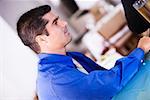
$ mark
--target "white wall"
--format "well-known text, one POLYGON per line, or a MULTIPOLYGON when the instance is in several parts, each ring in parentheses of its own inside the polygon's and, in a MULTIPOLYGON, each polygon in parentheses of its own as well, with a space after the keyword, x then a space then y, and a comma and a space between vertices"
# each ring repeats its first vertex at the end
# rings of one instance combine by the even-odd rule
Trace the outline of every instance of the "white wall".
POLYGON ((38 2, 34 0, 0 0, 0 100, 33 100, 33 96, 35 92, 36 85, 37 65, 38 59, 37 55, 32 52, 28 47, 25 47, 18 37, 15 28, 16 30, 16 23, 18 19, 21 14, 29 9, 42 4, 42 2, 38 2))
POLYGON ((0 90, 0 100, 31 100, 33 97, 35 89, 36 76, 37 70, 37 65, 38 57, 28 48, 23 45, 20 40, 10 26, 0 17, 0 28, 1 26, 0 33, 0 53, 1 57, 0 62, 1 62, 0 67, 0 90))
POLYGON ((42 4, 44 4, 44 2, 40 2, 40 0, 0 0, 0 15, 7 21, 10 26, 11 24, 11 26, 15 31, 16 27, 16 23, 21 14, 27 11, 32 8, 33 8, 42 4))

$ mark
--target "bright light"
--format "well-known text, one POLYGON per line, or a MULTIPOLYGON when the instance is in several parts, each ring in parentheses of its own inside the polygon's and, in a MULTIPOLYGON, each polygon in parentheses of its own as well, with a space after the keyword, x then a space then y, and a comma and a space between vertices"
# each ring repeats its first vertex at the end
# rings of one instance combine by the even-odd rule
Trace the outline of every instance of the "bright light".
POLYGON ((81 10, 82 9, 88 9, 92 7, 98 0, 75 0, 75 1, 81 10))

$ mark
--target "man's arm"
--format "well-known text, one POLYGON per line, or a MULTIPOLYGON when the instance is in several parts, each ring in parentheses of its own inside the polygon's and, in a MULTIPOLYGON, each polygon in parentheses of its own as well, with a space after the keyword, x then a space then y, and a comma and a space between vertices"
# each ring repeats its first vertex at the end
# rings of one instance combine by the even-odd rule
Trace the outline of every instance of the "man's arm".
POLYGON ((144 51, 142 49, 138 48, 137 48, 128 56, 124 58, 120 59, 116 62, 115 67, 109 70, 105 70, 101 71, 102 70, 93 71, 87 75, 88 76, 83 77, 81 81, 87 85, 88 86, 84 86, 85 88, 88 87, 93 95, 94 96, 98 95, 102 97, 111 97, 113 96, 121 90, 127 83, 135 74, 138 70, 141 64, 141 60, 143 59, 144 55, 144 51))
POLYGON ((135 75, 139 68, 141 64, 141 60, 143 59, 144 55, 144 53, 147 53, 150 49, 150 38, 148 37, 144 37, 142 38, 141 38, 136 49, 132 51, 129 55, 121 59, 117 60, 116 64, 115 65, 112 69, 108 70, 99 70, 93 71, 91 72, 80 80, 80 83, 84 83, 84 85, 81 90, 85 90, 88 87, 90 89, 90 93, 91 93, 96 96, 105 97, 111 97, 113 96, 121 90, 132 78, 135 75))

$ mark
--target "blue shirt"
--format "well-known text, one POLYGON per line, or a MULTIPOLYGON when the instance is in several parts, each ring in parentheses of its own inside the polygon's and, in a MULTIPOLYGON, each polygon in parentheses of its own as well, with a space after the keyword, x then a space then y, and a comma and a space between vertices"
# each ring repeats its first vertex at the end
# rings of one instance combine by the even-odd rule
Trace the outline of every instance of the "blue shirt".
POLYGON ((94 62, 93 61, 82 54, 78 52, 67 52, 67 55, 53 54, 39 54, 40 61, 39 62, 38 70, 37 87, 37 92, 39 99, 40 100, 109 100, 120 91, 135 74, 138 70, 142 60, 144 56, 144 52, 141 48, 136 48, 135 50, 131 52, 128 56, 118 60, 113 68, 109 70, 107 70, 101 67, 94 62), (89 74, 88 75, 83 73, 78 70, 72 60, 72 58, 79 62, 89 74))
POLYGON ((150 51, 149 53, 145 55, 145 58, 143 63, 140 68, 138 72, 125 87, 125 88, 122 89, 117 95, 113 97, 113 100, 150 100, 150 93, 149 95, 150 91, 150 51))

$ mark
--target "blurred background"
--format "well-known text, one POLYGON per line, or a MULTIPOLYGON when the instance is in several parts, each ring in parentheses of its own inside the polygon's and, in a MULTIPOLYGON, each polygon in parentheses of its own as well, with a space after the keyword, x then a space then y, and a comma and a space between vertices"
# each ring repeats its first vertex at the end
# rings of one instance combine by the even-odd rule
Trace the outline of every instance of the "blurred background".
POLYGON ((95 62, 108 69, 112 68, 114 65, 116 60, 122 57, 127 55, 136 47, 139 37, 130 31, 127 24, 125 17, 123 8, 120 0, 0 0, 0 100, 32 100, 35 94, 36 86, 37 65, 38 59, 37 55, 32 52, 29 48, 24 46, 20 40, 17 35, 16 28, 16 23, 19 17, 25 12, 35 7, 46 4, 52 6, 52 11, 59 15, 63 19, 67 21, 69 30, 72 35, 73 39, 71 43, 67 47, 68 51, 78 51, 83 53, 87 56, 94 60, 95 62))

